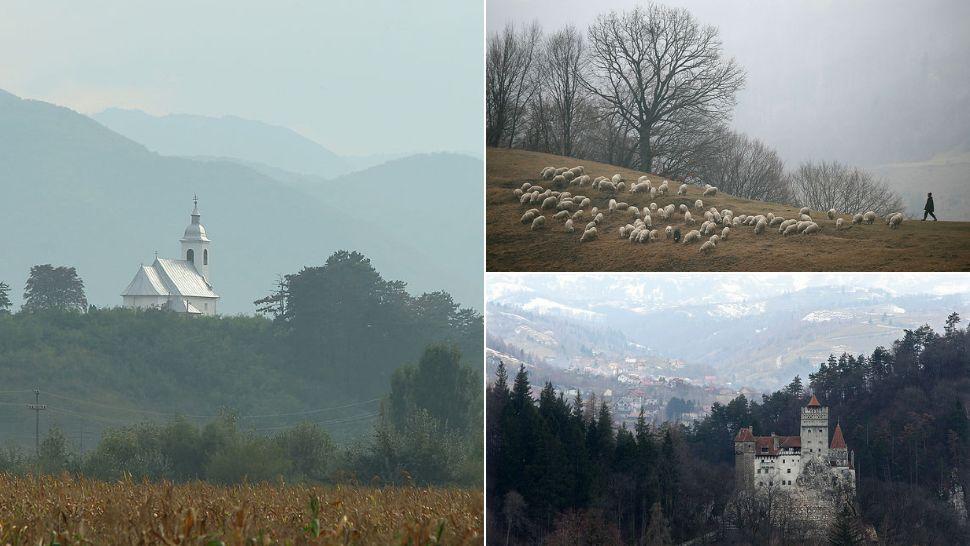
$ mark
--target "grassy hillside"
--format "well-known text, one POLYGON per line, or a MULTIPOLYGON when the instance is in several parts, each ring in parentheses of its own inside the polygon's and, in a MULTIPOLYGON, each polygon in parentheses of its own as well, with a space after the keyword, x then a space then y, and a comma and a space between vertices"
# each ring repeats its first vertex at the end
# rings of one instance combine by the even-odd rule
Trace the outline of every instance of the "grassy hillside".
MULTIPOLYGON (((539 181, 539 171, 546 166, 567 167, 583 165, 590 176, 611 176, 618 172, 628 180, 636 180, 642 173, 605 164, 522 150, 488 149, 486 159, 486 264, 489 271, 867 271, 881 270, 896 271, 970 270, 970 222, 926 222, 908 220, 897 230, 891 230, 881 219, 872 225, 856 225, 838 232, 823 212, 813 211, 812 215, 822 228, 822 233, 812 236, 781 236, 775 228, 756 236, 751 226, 732 228, 729 240, 720 244, 710 256, 698 253, 699 244, 683 245, 664 240, 648 244, 634 244, 618 237, 618 228, 632 222, 633 216, 626 212, 607 213, 597 241, 579 244, 580 233, 569 234, 547 213, 547 229, 536 232, 519 222, 521 215, 532 206, 520 205, 511 192, 526 181, 546 186, 548 181, 539 181)), ((672 181, 670 194, 652 199, 648 194, 621 193, 616 199, 642 208, 655 201, 658 206, 687 204, 696 217, 695 200, 703 199, 705 208, 731 209, 736 215, 773 213, 786 219, 798 216, 798 208, 786 205, 741 199, 720 193, 711 199, 702 197, 702 188, 690 186, 686 196, 676 196, 678 183, 672 181)), ((610 197, 588 187, 580 189, 574 185, 569 191, 591 198, 592 205, 605 211, 610 197)), ((685 228, 681 214, 676 214, 669 225, 685 228)), ((662 230, 668 223, 654 221, 654 228, 662 230)), ((591 218, 587 217, 577 227, 578 232, 591 218)), ((852 215, 841 215, 849 225, 852 215)), ((655 182, 661 178, 650 175, 655 182)))

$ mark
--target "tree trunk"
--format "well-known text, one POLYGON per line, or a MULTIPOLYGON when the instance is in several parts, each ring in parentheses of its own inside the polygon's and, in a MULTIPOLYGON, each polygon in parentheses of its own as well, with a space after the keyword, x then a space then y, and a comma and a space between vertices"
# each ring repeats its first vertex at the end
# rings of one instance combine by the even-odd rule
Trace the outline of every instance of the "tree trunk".
POLYGON ((652 172, 652 164, 653 158, 650 140, 650 126, 644 126, 639 131, 639 143, 640 165, 640 170, 648 173, 652 172))

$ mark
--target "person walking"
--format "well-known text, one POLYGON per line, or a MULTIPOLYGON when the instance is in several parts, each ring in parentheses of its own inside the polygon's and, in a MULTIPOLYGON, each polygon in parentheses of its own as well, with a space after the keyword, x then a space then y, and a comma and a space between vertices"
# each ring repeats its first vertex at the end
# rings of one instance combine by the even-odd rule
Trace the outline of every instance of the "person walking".
POLYGON ((929 191, 926 203, 924 207, 924 214, 923 221, 926 221, 927 215, 932 216, 933 220, 937 222, 937 218, 934 213, 934 204, 932 195, 929 191))

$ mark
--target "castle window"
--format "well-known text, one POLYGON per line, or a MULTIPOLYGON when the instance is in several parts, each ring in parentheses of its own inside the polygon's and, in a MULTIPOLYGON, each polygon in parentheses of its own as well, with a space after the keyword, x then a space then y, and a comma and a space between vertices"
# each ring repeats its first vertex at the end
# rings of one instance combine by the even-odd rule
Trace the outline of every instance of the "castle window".
POLYGON ((204 249, 203 254, 203 265, 208 265, 208 253, 207 249, 204 249))
POLYGON ((789 473, 791 473, 791 469, 789 469, 791 468, 787 469, 787 473, 791 474, 789 473))
POLYGON ((189 248, 186 252, 186 260, 192 262, 194 265, 194 250, 189 248))

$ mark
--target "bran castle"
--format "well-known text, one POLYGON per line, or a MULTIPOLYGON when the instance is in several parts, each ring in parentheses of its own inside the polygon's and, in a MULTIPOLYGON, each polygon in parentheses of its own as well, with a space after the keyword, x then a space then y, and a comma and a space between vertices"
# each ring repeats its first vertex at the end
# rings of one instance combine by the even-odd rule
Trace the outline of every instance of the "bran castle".
POLYGON ((838 506, 855 496, 855 475, 853 455, 846 445, 841 428, 838 423, 830 440, 829 435, 829 412, 813 394, 809 404, 801 409, 800 432, 799 436, 754 436, 751 427, 742 428, 735 438, 735 470, 737 490, 753 493, 774 490, 789 493, 806 519, 818 521, 829 520, 838 506))

